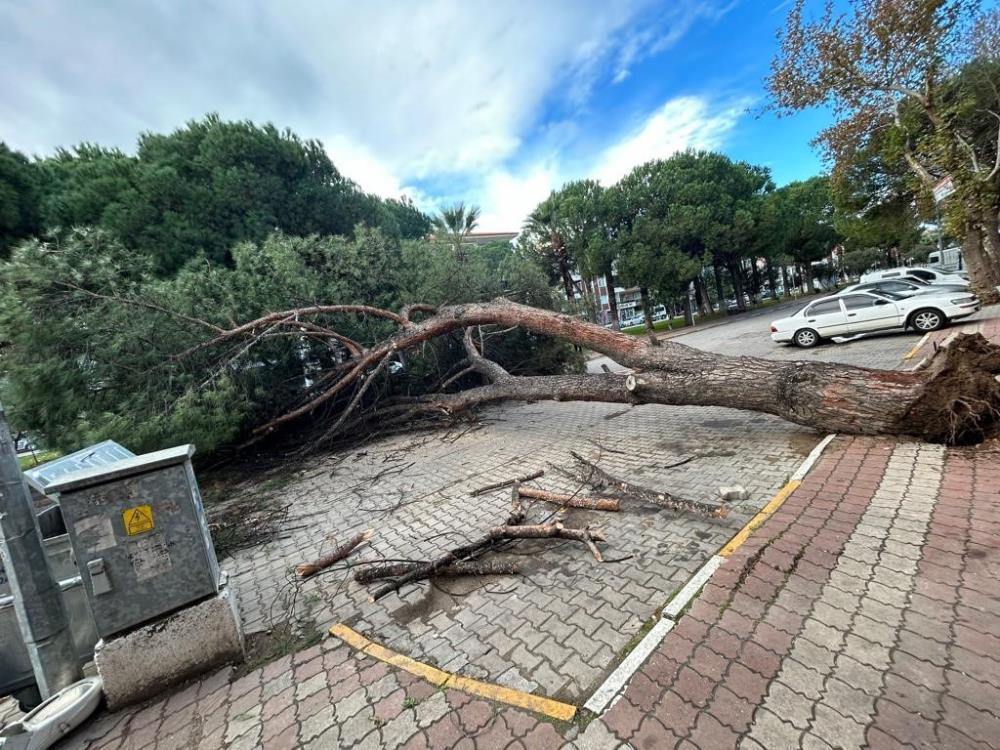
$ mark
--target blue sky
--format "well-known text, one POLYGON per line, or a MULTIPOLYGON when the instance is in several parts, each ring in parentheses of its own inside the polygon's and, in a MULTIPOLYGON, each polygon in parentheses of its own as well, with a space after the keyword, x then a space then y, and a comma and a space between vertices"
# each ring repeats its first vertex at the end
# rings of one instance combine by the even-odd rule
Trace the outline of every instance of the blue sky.
POLYGON ((385 195, 408 194, 427 210, 459 198, 483 207, 483 230, 516 230, 531 207, 566 180, 588 176, 612 183, 636 165, 686 147, 717 148, 733 157, 769 166, 778 184, 811 176, 824 168, 810 141, 828 120, 822 111, 781 119, 756 113, 765 101, 763 85, 789 3, 778 0, 608 0, 357 2, 218 0, 214 2, 106 0, 99 4, 56 0, 0 1, 0 139, 26 152, 44 156, 59 146, 90 141, 132 150, 139 131, 168 131, 213 110, 228 118, 271 122, 323 142, 335 164, 365 189, 385 195))

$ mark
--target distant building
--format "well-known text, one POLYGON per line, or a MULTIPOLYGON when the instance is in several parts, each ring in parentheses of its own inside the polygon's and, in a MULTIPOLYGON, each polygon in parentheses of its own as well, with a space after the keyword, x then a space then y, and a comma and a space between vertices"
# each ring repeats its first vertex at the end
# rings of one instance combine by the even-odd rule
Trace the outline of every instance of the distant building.
POLYGON ((466 236, 465 240, 465 244, 472 244, 480 246, 502 241, 507 242, 511 242, 518 236, 519 232, 473 232, 466 236))
MULTIPOLYGON (((604 277, 584 279, 577 273, 573 271, 572 278, 578 295, 583 296, 586 289, 596 302, 599 322, 604 323, 610 322, 611 308, 607 285, 604 277)), ((637 315, 640 304, 640 292, 638 287, 627 288, 616 286, 614 290, 618 307, 619 319, 627 319, 637 315)))
MULTIPOLYGON (((519 232, 474 232, 467 234, 462 244, 467 245, 483 246, 497 242, 511 242, 518 236, 519 232)), ((434 233, 432 239, 445 242, 450 241, 450 237, 446 234, 434 233)))

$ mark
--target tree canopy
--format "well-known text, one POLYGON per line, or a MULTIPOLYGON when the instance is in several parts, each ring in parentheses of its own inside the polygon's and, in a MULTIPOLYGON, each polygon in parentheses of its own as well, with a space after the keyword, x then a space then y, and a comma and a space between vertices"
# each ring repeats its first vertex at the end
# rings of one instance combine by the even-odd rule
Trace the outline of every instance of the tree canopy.
POLYGON ((946 204, 947 216, 965 238, 965 252, 973 284, 987 299, 997 295, 993 287, 1000 282, 1000 95, 997 85, 1000 10, 984 8, 977 0, 852 0, 844 13, 830 0, 816 18, 807 16, 805 0, 796 0, 781 37, 781 47, 767 82, 774 109, 783 114, 823 105, 832 107, 837 120, 817 137, 839 171, 857 163, 859 153, 877 148, 890 173, 904 164, 914 179, 916 190, 927 196, 938 182, 950 177, 957 192, 946 204))
MULTIPOLYGON (((541 308, 553 302, 546 279, 533 262, 513 252, 506 243, 488 246, 459 263, 449 245, 415 241, 400 242, 377 229, 358 228, 351 237, 295 237, 274 233, 261 242, 244 241, 233 246, 231 265, 194 260, 169 279, 154 275, 154 258, 129 248, 104 229, 76 229, 53 241, 30 240, 16 247, 0 281, 0 335, 7 344, 2 351, 4 401, 17 424, 50 446, 69 450, 99 439, 114 438, 139 451, 177 442, 196 442, 204 452, 239 441, 256 425, 303 402, 356 351, 393 328, 384 318, 352 312, 331 314, 339 335, 316 335, 321 318, 276 320, 250 336, 256 343, 202 351, 197 344, 238 320, 315 304, 397 308, 413 298, 432 304, 486 299, 505 294, 541 308)), ((402 396, 434 390, 453 375, 461 383, 464 354, 460 339, 452 336, 401 357, 378 375, 379 393, 402 396)), ((512 372, 533 374, 571 370, 577 358, 569 345, 521 331, 489 336, 490 353, 512 372)), ((344 406, 332 401, 317 417, 344 406)))
POLYGON ((17 191, 22 203, 34 204, 37 218, 27 235, 90 226, 106 229, 123 243, 151 258, 154 272, 171 275, 190 259, 203 256, 216 263, 231 263, 231 247, 242 241, 260 242, 275 230, 295 235, 350 235, 358 223, 381 228, 388 237, 412 238, 427 234, 429 220, 407 200, 384 200, 361 192, 356 185, 339 173, 319 142, 306 140, 270 125, 225 121, 214 114, 167 134, 147 133, 140 135, 135 155, 90 144, 60 150, 55 156, 35 163, 37 190, 23 187, 17 191))
POLYGON ((38 200, 40 174, 37 166, 21 154, 8 148, 4 143, 0 142, 0 257, 6 257, 14 243, 40 232, 41 227, 38 200))

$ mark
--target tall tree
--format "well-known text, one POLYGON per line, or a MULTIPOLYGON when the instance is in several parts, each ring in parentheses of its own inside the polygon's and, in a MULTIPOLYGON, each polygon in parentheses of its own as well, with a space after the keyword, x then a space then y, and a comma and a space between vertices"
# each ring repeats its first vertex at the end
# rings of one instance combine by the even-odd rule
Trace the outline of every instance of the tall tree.
POLYGON ((620 195, 612 188, 605 189, 595 180, 588 179, 567 183, 558 193, 562 214, 565 219, 568 244, 583 278, 602 278, 605 283, 612 327, 617 329, 619 325, 619 312, 616 291, 615 263, 618 252, 616 237, 621 216, 620 195))
POLYGON ((9 148, 5 143, 0 142, 0 257, 5 257, 16 242, 36 234, 40 230, 39 199, 39 184, 40 180, 39 167, 22 154, 9 148))
POLYGON ((477 226, 481 211, 477 206, 466 206, 464 202, 458 202, 449 206, 443 207, 432 220, 433 226, 440 234, 444 235, 451 246, 457 259, 463 260, 465 255, 463 246, 468 236, 477 226))
POLYGON ((567 228, 564 219, 558 194, 554 190, 550 196, 541 202, 529 215, 522 229, 519 244, 528 252, 535 257, 548 274, 551 281, 561 283, 568 302, 575 298, 575 290, 572 274, 574 267, 574 260, 566 241, 567 228))
POLYGON ((961 228, 972 285, 986 298, 996 298, 1000 275, 1000 92, 996 84, 998 69, 997 30, 1000 11, 985 8, 978 0, 852 0, 848 12, 839 13, 833 0, 827 0, 823 14, 807 19, 804 0, 798 0, 789 15, 768 83, 775 110, 788 113, 823 105, 832 107, 838 119, 817 138, 835 163, 849 163, 856 151, 886 133, 895 145, 894 157, 906 165, 925 194, 943 179, 951 177, 957 193, 946 204, 951 222, 961 228))
POLYGON ((614 189, 619 195, 616 208, 621 216, 617 245, 619 249, 618 269, 623 282, 639 288, 647 331, 653 333, 652 300, 653 295, 666 299, 672 298, 687 288, 691 281, 699 275, 703 260, 695 241, 677 225, 677 214, 685 208, 678 200, 681 186, 675 160, 657 160, 638 166, 623 178, 614 189))
POLYGON ((391 205, 364 193, 336 170, 319 141, 303 141, 291 132, 247 122, 227 122, 213 114, 168 134, 142 134, 135 156, 87 144, 59 152, 42 163, 45 179, 42 189, 42 223, 48 229, 96 226, 112 232, 128 246, 152 256, 157 273, 169 275, 200 254, 216 263, 231 263, 230 249, 239 241, 262 241, 276 229, 292 235, 350 235, 359 223, 383 227, 396 237, 423 231, 411 205, 391 205))
POLYGON ((780 246, 783 252, 792 258, 800 268, 805 285, 809 291, 813 291, 813 279, 812 264, 829 256, 833 249, 840 242, 840 236, 834 227, 834 211, 829 180, 826 176, 817 176, 805 181, 791 183, 777 190, 775 199, 779 207, 781 227, 780 246))

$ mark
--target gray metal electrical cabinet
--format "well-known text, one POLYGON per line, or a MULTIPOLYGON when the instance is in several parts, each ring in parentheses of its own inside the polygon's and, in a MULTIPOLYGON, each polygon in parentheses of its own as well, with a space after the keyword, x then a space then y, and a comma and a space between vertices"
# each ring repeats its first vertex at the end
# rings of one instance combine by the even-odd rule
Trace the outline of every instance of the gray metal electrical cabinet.
POLYGON ((58 477, 45 490, 57 495, 99 634, 105 638, 128 630, 218 593, 220 574, 191 461, 195 446, 186 445, 119 461, 111 465, 91 468, 58 477))

